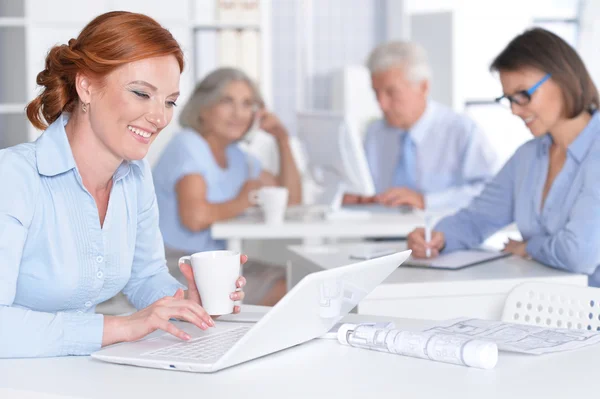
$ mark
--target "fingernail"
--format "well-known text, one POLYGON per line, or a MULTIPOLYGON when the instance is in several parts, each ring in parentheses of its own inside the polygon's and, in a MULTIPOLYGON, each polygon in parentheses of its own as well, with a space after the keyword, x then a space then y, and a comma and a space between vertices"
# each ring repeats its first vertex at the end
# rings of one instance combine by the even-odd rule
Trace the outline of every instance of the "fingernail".
POLYGON ((215 325, 215 324, 212 318, 209 319, 209 323, 213 328, 215 325))
POLYGON ((235 300, 236 294, 232 294, 234 293, 230 294, 230 299, 235 300))
POLYGON ((185 340, 188 341, 191 339, 191 336, 187 334, 185 334, 184 337, 185 340))
POLYGON ((203 329, 207 329, 208 327, 208 325, 204 322, 202 322, 201 327, 203 329))

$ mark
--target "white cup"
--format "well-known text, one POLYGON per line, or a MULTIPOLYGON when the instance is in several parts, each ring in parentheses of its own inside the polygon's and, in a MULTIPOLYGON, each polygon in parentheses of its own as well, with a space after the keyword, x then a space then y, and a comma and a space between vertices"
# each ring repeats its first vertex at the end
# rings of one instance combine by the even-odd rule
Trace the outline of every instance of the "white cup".
POLYGON ((232 313, 234 308, 234 302, 229 295, 237 290, 236 282, 240 275, 241 265, 240 253, 232 251, 221 250, 223 251, 214 251, 200 252, 187 256, 181 257, 178 262, 190 264, 193 270, 195 282, 201 298, 203 308, 211 315, 222 315, 232 313))
POLYGON ((288 189, 283 187, 262 187, 264 188, 250 192, 249 199, 252 204, 258 205, 262 208, 264 215, 265 223, 270 224, 281 224, 284 219, 288 201, 288 189))

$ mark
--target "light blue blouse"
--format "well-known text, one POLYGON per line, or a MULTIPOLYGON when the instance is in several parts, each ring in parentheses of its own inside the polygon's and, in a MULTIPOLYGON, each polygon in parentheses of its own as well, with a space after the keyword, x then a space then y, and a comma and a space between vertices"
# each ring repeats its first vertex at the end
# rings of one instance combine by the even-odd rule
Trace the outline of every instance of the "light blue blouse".
POLYGON ((95 200, 83 186, 64 128, 69 116, 63 115, 49 127, 36 142, 20 145, 0 151, 0 186, 3 191, 0 197, 0 358, 86 355, 100 348, 103 334, 103 315, 95 314, 95 305, 112 297, 122 290, 135 307, 142 308, 165 296, 172 295, 181 285, 167 272, 163 243, 158 224, 158 213, 150 168, 145 161, 124 162, 115 173, 107 214, 102 229, 95 200))
POLYGON ((564 166, 555 179, 547 195, 544 205, 540 208, 549 162, 549 150, 553 140, 549 134, 532 140, 521 146, 493 180, 485 188, 481 195, 475 198, 469 207, 439 222, 435 229, 444 233, 446 238, 445 252, 478 246, 488 237, 501 228, 515 222, 527 244, 526 251, 533 259, 555 268, 589 275, 589 285, 600 286, 600 198, 600 113, 596 112, 587 126, 569 146, 564 166))
POLYGON ((368 128, 365 140, 365 149, 370 169, 378 194, 394 187, 395 178, 399 172, 407 172, 399 169, 404 167, 403 162, 405 135, 409 134, 414 147, 413 156, 416 162, 414 176, 418 191, 425 196, 425 206, 429 209, 458 209, 469 204, 472 198, 480 193, 485 183, 493 177, 497 161, 497 157, 485 135, 477 125, 468 117, 458 114, 448 107, 430 100, 423 115, 408 132, 388 125, 384 119, 373 122, 368 128))
POLYGON ((191 129, 186 129, 174 136, 166 147, 154 168, 153 172, 157 198, 160 214, 160 226, 166 245, 171 248, 191 253, 200 251, 224 249, 226 244, 220 240, 214 240, 211 236, 210 229, 194 232, 186 228, 180 220, 177 197, 175 189, 178 182, 185 176, 194 174, 201 175, 205 180, 207 191, 206 195, 208 203, 222 203, 235 199, 246 181, 258 178, 261 172, 261 166, 258 160, 250 155, 243 152, 236 142, 227 147, 226 152, 228 167, 223 169, 217 164, 208 144, 200 134, 191 129))

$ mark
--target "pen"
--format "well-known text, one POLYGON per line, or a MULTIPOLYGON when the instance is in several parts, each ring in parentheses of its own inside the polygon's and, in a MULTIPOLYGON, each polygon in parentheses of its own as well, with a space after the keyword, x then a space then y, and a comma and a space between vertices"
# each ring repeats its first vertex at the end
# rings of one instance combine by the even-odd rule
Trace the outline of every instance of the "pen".
MULTIPOLYGON (((424 218, 425 220, 425 240, 428 244, 431 240, 431 216, 426 213, 424 218)), ((429 258, 431 257, 431 250, 428 246, 426 249, 426 257, 429 258)))

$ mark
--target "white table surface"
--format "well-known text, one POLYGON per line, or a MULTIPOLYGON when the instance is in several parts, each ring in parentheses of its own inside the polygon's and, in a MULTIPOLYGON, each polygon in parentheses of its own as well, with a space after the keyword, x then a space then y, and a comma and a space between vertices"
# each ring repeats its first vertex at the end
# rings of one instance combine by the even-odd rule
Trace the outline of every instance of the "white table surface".
MULTIPOLYGON (((582 285, 587 285, 587 276, 566 272, 551 268, 534 261, 512 256, 457 270, 447 270, 406 267, 400 267, 366 298, 372 299, 389 297, 389 293, 409 297, 435 295, 451 295, 468 293, 473 294, 501 291, 512 288, 516 284, 530 280, 582 285), (401 292, 398 292, 398 285, 402 286, 401 292)), ((406 250, 406 242, 383 242, 381 243, 353 243, 329 245, 301 245, 288 247, 292 254, 297 255, 293 261, 304 260, 307 267, 312 266, 314 271, 346 265, 362 261, 349 257, 353 253, 359 252, 364 248, 384 249, 388 248, 400 251, 406 250)))
MULTIPOLYGON (((150 369, 104 363, 87 357, 0 360, 0 398, 34 398, 177 398, 190 397, 223 399, 228 398, 376 398, 375 395, 394 394, 394 398, 487 398, 562 398, 595 397, 595 383, 600 363, 600 345, 575 351, 541 356, 501 353, 496 369, 482 370, 342 346, 333 340, 315 340, 308 343, 250 362, 211 374, 202 374, 150 369)), ((397 327, 405 329, 416 329, 428 327, 431 322, 405 319, 393 319, 397 327)), ((379 317, 351 315, 348 320, 391 320, 379 317)))
MULTIPOLYGON (((447 270, 406 267, 400 267, 358 304, 358 313, 371 314, 394 317, 441 320, 458 317, 475 317, 485 319, 498 319, 502 317, 505 300, 509 292, 518 285, 531 281, 587 286, 587 276, 564 272, 545 266, 534 261, 512 256, 458 270, 447 270)), ((288 246, 289 256, 292 267, 290 281, 296 282, 306 274, 325 269, 355 263, 361 260, 351 259, 350 254, 363 251, 367 247, 377 249, 391 248, 398 251, 406 250, 406 242, 386 243, 353 243, 329 245, 310 245, 288 246)))
MULTIPOLYGON (((327 220, 317 214, 296 212, 293 216, 287 219, 281 224, 265 224, 260 215, 256 213, 245 215, 226 221, 213 224, 211 228, 211 234, 214 239, 227 240, 227 249, 241 251, 241 240, 274 239, 308 239, 331 238, 347 238, 404 237, 417 227, 423 226, 423 216, 417 213, 373 213, 368 219, 354 220, 327 220)), ((434 215, 435 220, 441 218, 444 214, 434 215)))

